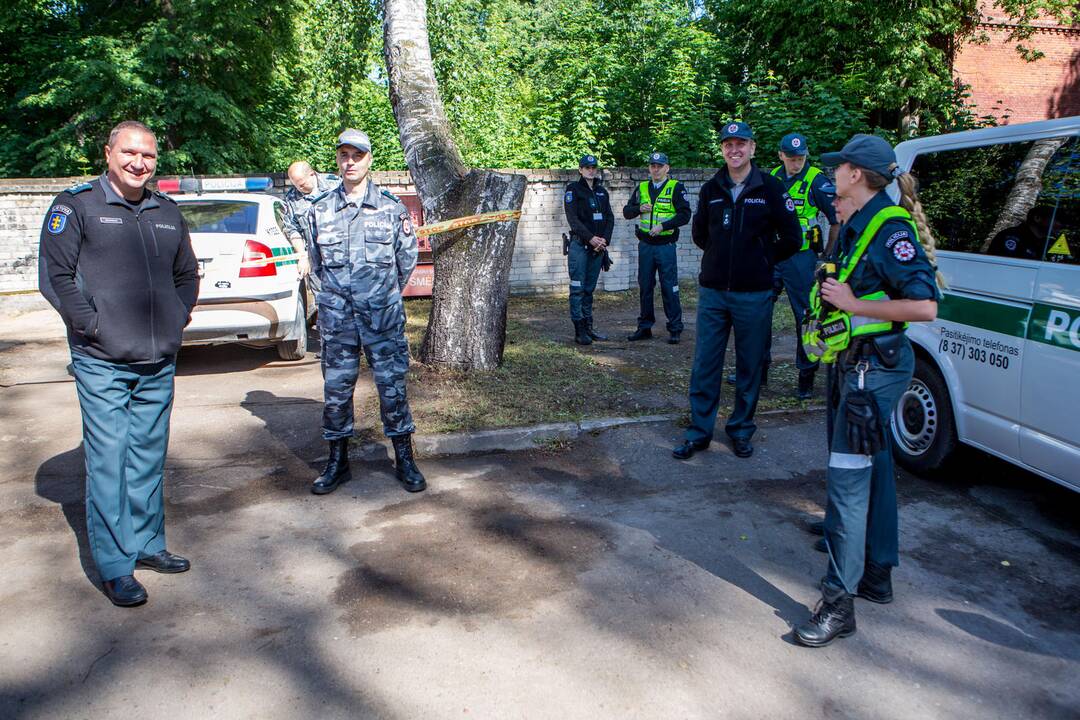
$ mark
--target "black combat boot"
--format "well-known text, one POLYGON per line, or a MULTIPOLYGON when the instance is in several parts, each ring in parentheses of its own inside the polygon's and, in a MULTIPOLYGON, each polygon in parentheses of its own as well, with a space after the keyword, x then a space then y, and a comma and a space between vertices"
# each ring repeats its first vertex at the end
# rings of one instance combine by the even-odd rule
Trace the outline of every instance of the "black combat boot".
POLYGON ((575 343, 582 345, 591 345, 593 341, 589 334, 585 320, 574 320, 575 334, 575 343))
POLYGON ((806 370, 800 370, 799 374, 797 395, 799 400, 807 400, 813 398, 814 387, 814 383, 816 372, 815 368, 806 370))
POLYGON ((650 328, 639 328, 626 339, 629 341, 638 341, 648 339, 652 337, 652 333, 650 328))
POLYGON ((795 628, 794 633, 795 638, 800 644, 810 647, 824 647, 838 637, 848 637, 856 632, 853 596, 845 594, 831 602, 823 597, 809 620, 795 628))
POLYGON ((878 565, 868 561, 865 566, 864 573, 857 588, 856 596, 878 604, 887 604, 893 601, 893 594, 891 582, 891 567, 878 565))
POLYGON ((592 318, 585 319, 587 333, 592 340, 600 341, 604 341, 608 340, 608 336, 602 334, 595 331, 592 318))
POLYGON ((314 494, 326 494, 332 492, 341 484, 351 479, 348 454, 348 438, 343 438, 336 440, 330 440, 329 445, 329 456, 322 474, 312 483, 311 490, 314 494))
POLYGON ((420 492, 426 489, 426 480, 415 463, 411 438, 411 434, 391 437, 395 453, 395 468, 396 478, 408 492, 420 492))

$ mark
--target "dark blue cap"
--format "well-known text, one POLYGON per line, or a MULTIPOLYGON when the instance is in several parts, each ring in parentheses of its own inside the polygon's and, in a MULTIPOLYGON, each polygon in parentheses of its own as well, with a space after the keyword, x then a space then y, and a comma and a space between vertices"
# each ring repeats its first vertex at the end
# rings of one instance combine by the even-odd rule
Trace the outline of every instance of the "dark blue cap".
POLYGON ((657 152, 653 152, 649 157, 649 164, 669 164, 669 160, 667 155, 663 153, 657 152))
POLYGON ((847 163, 876 172, 889 179, 893 176, 892 167, 896 162, 896 156, 892 146, 884 139, 875 135, 857 134, 838 152, 824 153, 821 158, 821 163, 826 166, 837 166, 843 163, 847 163))
POLYGON ((800 134, 796 133, 791 133, 784 136, 781 140, 779 150, 789 155, 807 155, 808 151, 806 138, 800 134))
POLYGON ((582 156, 579 162, 579 167, 598 166, 598 162, 596 156, 589 154, 587 154, 582 156))
POLYGON ((749 140, 755 140, 754 135, 750 127, 746 123, 739 121, 734 121, 725 125, 721 132, 721 141, 734 137, 749 140))

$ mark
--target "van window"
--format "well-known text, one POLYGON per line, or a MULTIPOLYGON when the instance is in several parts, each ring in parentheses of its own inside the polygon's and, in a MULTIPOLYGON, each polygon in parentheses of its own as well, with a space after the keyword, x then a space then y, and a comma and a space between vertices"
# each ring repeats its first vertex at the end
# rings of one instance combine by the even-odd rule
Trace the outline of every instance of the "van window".
POLYGON ((1043 260, 1050 262, 1069 264, 1080 264, 1080 137, 1074 137, 1063 143, 1055 153, 1043 175, 1042 190, 1033 212, 1037 212, 1042 223, 1035 232, 1042 235, 1045 228, 1043 260))
POLYGON ((1002 228, 998 224, 1006 210, 1011 191, 1016 187, 1017 174, 1033 143, 1021 142, 936 152, 918 155, 912 169, 918 180, 920 198, 935 234, 938 249, 986 254, 994 237, 1002 228))

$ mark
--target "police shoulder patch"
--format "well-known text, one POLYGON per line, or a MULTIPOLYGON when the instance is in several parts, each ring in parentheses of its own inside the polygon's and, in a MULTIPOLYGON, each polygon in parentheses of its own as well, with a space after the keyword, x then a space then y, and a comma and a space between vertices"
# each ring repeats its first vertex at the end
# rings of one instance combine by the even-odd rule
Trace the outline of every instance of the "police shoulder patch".
POLYGON ((66 189, 63 191, 73 195, 92 189, 92 184, 88 182, 84 182, 72 186, 72 187, 66 189))
POLYGON ((72 208, 66 205, 62 204, 55 204, 51 209, 52 212, 59 212, 65 215, 69 215, 73 212, 72 208))
POLYGON ((65 213, 55 210, 49 214, 46 223, 46 227, 49 233, 56 235, 62 233, 66 226, 67 216, 65 213))
POLYGON ((912 261, 916 256, 916 250, 912 242, 907 239, 900 239, 892 247, 892 254, 900 263, 907 263, 912 261))
POLYGON ((900 230, 895 232, 887 239, 885 244, 886 248, 892 248, 900 239, 910 239, 911 236, 909 231, 905 230, 900 230))
POLYGON ((786 209, 790 212, 795 212, 795 204, 791 197, 787 197, 785 200, 785 205, 786 209))
POLYGON ((564 200, 566 204, 571 204, 574 199, 574 194, 572 190, 567 190, 565 194, 564 200))
POLYGON ((399 214, 399 218, 401 221, 401 226, 402 232, 406 235, 412 235, 413 229, 411 219, 408 212, 404 211, 399 214))

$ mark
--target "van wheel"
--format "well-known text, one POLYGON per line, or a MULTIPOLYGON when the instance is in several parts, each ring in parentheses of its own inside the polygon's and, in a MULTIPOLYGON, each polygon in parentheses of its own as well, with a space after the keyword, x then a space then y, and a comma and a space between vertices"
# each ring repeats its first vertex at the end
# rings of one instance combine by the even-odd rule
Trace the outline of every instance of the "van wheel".
POLYGON ((294 321, 294 327, 299 329, 298 340, 287 340, 277 343, 277 351, 281 359, 291 361, 303 360, 306 355, 308 348, 308 326, 305 306, 307 305, 301 293, 298 299, 294 321))
POLYGON ((956 447, 958 441, 949 392, 941 374, 933 364, 917 356, 913 377, 908 388, 901 397, 890 419, 890 426, 895 456, 902 466, 915 473, 927 473, 940 469, 956 447))

